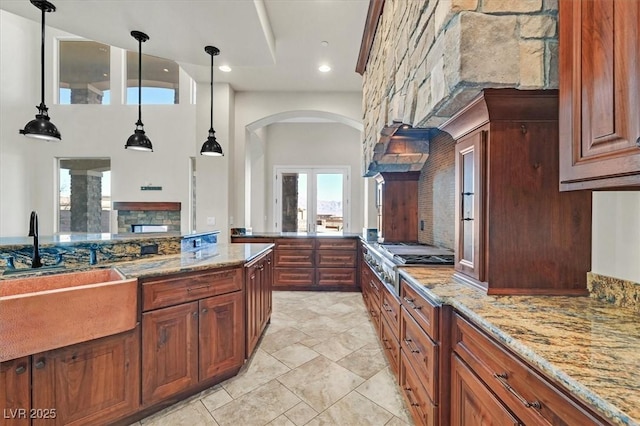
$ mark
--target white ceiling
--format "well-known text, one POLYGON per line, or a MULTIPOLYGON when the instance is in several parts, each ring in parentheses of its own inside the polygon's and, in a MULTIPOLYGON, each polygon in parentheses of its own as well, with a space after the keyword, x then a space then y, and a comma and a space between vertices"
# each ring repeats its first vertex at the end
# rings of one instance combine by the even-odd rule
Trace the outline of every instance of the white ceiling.
MULTIPOLYGON (((360 91, 362 86, 361 76, 355 71, 369 0, 51 0, 58 10, 46 14, 46 25, 86 38, 125 49, 136 50, 138 42, 129 34, 133 30, 145 32, 150 38, 142 47, 143 53, 175 60, 198 82, 209 82, 211 57, 203 50, 206 45, 217 46, 221 52, 215 59, 215 82, 229 82, 236 91, 272 90, 311 91, 360 91), (330 73, 320 73, 317 68, 323 62, 333 67, 330 73), (231 73, 223 73, 216 68, 226 63, 234 69, 231 73), (328 46, 322 47, 321 41, 328 41, 328 46)), ((27 0, 0 0, 0 9, 40 22, 42 13, 27 0)))

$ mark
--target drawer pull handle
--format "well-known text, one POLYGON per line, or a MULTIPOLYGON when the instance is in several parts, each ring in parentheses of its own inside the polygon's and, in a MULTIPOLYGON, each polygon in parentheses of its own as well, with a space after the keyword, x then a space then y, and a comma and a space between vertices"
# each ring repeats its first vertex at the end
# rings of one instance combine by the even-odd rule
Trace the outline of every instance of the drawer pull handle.
POLYGON ((15 372, 18 375, 22 374, 26 372, 26 366, 25 364, 21 364, 16 367, 15 372))
POLYGON ((377 291, 378 291, 378 287, 375 285, 373 281, 370 281, 370 287, 377 291))
POLYGON ((407 347, 410 351, 412 353, 420 353, 420 351, 419 350, 414 348, 412 344, 412 340, 408 338, 404 338, 406 339, 403 339, 407 347))
POLYGON ((422 308, 421 306, 418 306, 413 303, 415 300, 416 299, 411 299, 405 296, 403 299, 409 306, 410 307, 415 310, 418 310, 422 308))
POLYGON ((46 363, 44 358, 40 358, 35 364, 35 368, 38 369, 42 369, 45 367, 46 363))
POLYGON ((189 292, 203 289, 207 289, 211 286, 209 285, 202 285, 204 286, 194 287, 189 287, 187 288, 187 292, 189 292))
POLYGON ((419 407, 420 404, 417 403, 413 401, 413 399, 411 396, 412 390, 410 387, 406 387, 403 389, 407 392, 407 396, 410 402, 410 405, 415 407, 419 407))
POLYGON ((530 408, 534 408, 540 410, 541 408, 541 403, 538 401, 529 402, 523 397, 507 382, 508 378, 508 374, 506 373, 495 373, 494 376, 503 386, 508 391, 516 397, 525 407, 530 408))
POLYGON ((386 302, 382 304, 383 309, 388 312, 392 313, 393 311, 390 306, 390 304, 389 306, 386 302))

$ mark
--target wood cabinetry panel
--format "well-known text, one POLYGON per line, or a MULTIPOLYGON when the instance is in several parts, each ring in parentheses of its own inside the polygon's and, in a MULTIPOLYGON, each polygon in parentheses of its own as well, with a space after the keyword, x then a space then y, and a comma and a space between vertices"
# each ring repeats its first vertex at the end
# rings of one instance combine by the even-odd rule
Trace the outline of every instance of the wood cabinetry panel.
POLYGON ((396 378, 399 379, 400 359, 400 347, 397 336, 392 332, 392 328, 384 315, 381 318, 380 339, 389 363, 396 378))
POLYGON ((168 278, 144 280, 142 286, 143 311, 174 305, 243 289, 243 274, 240 268, 217 270, 205 273, 201 272, 182 274, 168 278))
POLYGON ((316 243, 314 238, 276 238, 275 241, 275 246, 276 250, 282 249, 303 250, 314 250, 316 243))
POLYGON ((321 268, 329 267, 348 268, 356 268, 357 253, 355 250, 351 251, 339 250, 318 250, 316 253, 316 267, 321 268))
POLYGON ((314 268, 314 250, 280 250, 276 249, 275 254, 275 265, 277 268, 282 267, 286 267, 290 268, 294 267, 301 268, 314 268))
POLYGON ((559 424, 592 425, 607 424, 581 405, 567 396, 529 366, 495 342, 459 315, 455 315, 453 323, 453 350, 475 373, 497 397, 501 399, 524 424, 538 424, 542 423, 559 424))
POLYGON ((243 363, 245 352, 245 338, 242 325, 244 317, 244 302, 242 292, 236 292, 201 300, 199 302, 199 380, 205 380, 239 368, 243 363))
POLYGON ((358 241, 357 239, 329 238, 317 238, 316 247, 319 250, 323 250, 327 249, 332 250, 356 250, 358 241))
POLYGON ((452 367, 451 378, 452 382, 451 395, 451 426, 474 426, 479 425, 494 426, 512 425, 517 426, 521 424, 493 394, 487 389, 482 381, 456 356, 452 354, 452 367))
POLYGON ((317 268, 317 279, 316 281, 319 286, 354 286, 356 281, 356 272, 355 268, 317 268))
POLYGON ((310 268, 275 268, 274 273, 273 284, 275 288, 282 287, 297 286, 306 287, 314 285, 315 274, 315 270, 310 268))
POLYGON ((401 324, 400 345, 408 360, 416 371, 416 373, 422 380, 423 385, 427 393, 432 401, 437 404, 439 402, 438 393, 438 347, 403 307, 401 315, 401 324))
POLYGON ((438 424, 438 407, 432 403, 416 372, 412 368, 411 364, 407 358, 404 351, 401 351, 401 358, 400 385, 403 391, 403 395, 411 412, 416 424, 423 426, 434 426, 438 424))
POLYGON ((142 317, 142 327, 143 331, 142 342, 143 371, 142 376, 142 402, 146 405, 151 405, 192 386, 198 383, 198 302, 192 302, 144 313, 142 317))
POLYGON ((26 426, 30 425, 30 419, 23 410, 28 410, 31 406, 31 357, 23 357, 17 359, 0 363, 0 406, 3 410, 3 424, 7 426, 26 426))
POLYGON ((439 328, 440 306, 436 306, 426 299, 418 294, 411 286, 401 279, 401 303, 414 320, 421 326, 433 341, 439 341, 439 328))
POLYGON ((132 413, 138 408, 140 399, 139 387, 140 379, 140 328, 137 327, 132 331, 34 355, 32 407, 36 409, 55 409, 55 419, 34 418, 32 425, 70 425, 107 424, 114 420, 132 413))
POLYGON ((559 41, 561 52, 559 67, 560 115, 560 189, 565 190, 594 188, 608 188, 640 185, 640 99, 637 95, 640 91, 640 52, 638 48, 640 44, 640 3, 636 1, 620 0, 563 0, 559 5, 560 34, 559 41))

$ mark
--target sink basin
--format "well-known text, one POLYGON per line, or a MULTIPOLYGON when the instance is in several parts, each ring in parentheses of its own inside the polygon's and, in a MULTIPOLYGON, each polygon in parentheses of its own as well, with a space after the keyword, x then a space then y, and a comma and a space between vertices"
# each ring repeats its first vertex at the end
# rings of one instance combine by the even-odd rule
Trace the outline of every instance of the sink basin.
POLYGON ((2 275, 10 275, 14 276, 23 275, 34 275, 51 272, 62 271, 67 268, 63 265, 56 265, 52 266, 46 266, 34 269, 30 268, 26 268, 6 269, 3 271, 2 275))
POLYGON ((44 276, 26 277, 0 281, 0 362, 78 343, 130 330, 136 326, 137 312, 137 279, 126 279, 117 269, 100 269, 44 276))

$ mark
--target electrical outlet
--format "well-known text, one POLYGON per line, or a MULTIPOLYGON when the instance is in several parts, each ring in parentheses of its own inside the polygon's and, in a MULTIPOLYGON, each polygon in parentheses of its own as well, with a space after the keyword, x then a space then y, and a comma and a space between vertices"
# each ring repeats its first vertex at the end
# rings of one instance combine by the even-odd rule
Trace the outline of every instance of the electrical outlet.
POLYGON ((207 225, 215 225, 216 223, 215 217, 207 217, 207 225))

